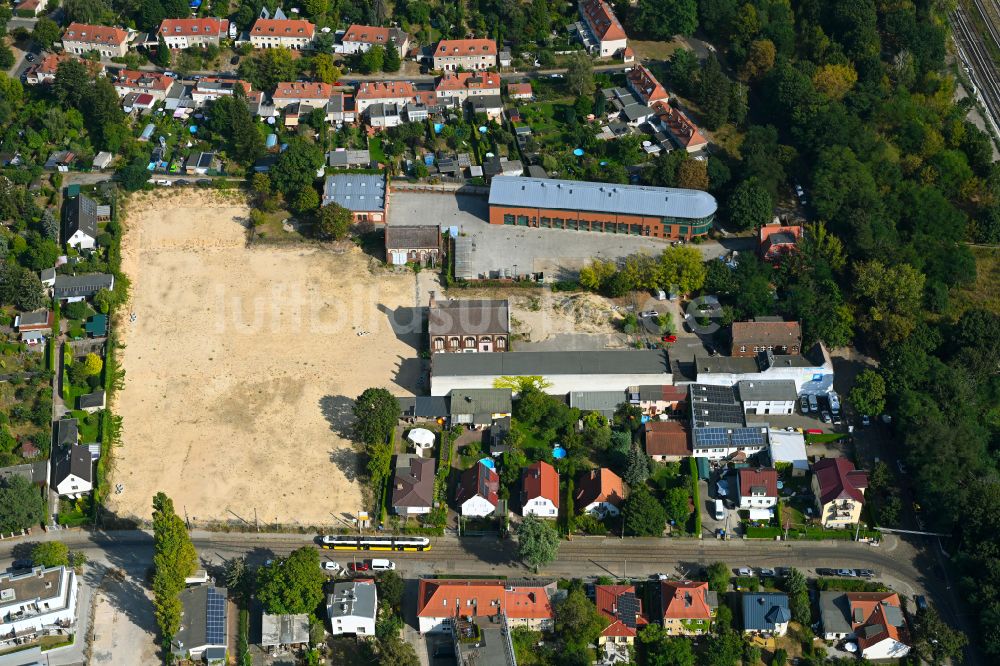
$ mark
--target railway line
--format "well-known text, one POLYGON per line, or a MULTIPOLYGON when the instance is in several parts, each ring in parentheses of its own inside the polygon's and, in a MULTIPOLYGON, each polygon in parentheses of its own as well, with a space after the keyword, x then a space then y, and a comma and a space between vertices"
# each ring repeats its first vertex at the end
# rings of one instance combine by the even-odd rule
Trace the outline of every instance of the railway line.
MULTIPOLYGON (((987 121, 991 124, 995 131, 1000 132, 1000 78, 989 51, 963 6, 959 5, 950 15, 953 33, 962 61, 975 87, 971 93, 982 102, 986 110, 987 121)), ((980 13, 992 38, 1000 45, 1000 25, 996 25, 1000 17, 996 15, 996 9, 991 0, 972 0, 976 10, 980 13), (989 4, 991 8, 985 9, 984 3, 989 4)))

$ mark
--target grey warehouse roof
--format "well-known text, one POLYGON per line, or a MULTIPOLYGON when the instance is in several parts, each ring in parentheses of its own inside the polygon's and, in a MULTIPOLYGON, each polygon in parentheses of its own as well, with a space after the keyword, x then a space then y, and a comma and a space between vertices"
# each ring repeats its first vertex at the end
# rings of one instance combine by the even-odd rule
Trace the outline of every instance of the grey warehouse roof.
POLYGON ((661 217, 700 219, 713 215, 718 208, 714 197, 703 191, 669 188, 520 177, 498 177, 493 179, 490 192, 489 203, 493 205, 588 211, 661 217))
POLYGON ((738 393, 742 402, 755 401, 793 401, 798 397, 794 381, 790 380, 744 380, 738 382, 738 393))
POLYGON ((334 174, 327 176, 324 187, 323 205, 336 203, 349 210, 356 211, 383 211, 385 206, 385 180, 382 175, 368 174, 334 174))
POLYGON ((110 274, 85 274, 73 276, 58 275, 55 280, 53 292, 56 299, 92 296, 102 289, 112 289, 114 285, 114 276, 110 274))
POLYGON ((574 391, 569 393, 569 403, 571 407, 577 408, 583 411, 592 411, 612 413, 616 410, 619 405, 627 401, 626 395, 621 391, 574 391))
POLYGON ((460 353, 436 353, 432 355, 432 374, 436 376, 490 376, 573 375, 664 374, 669 372, 666 352, 660 351, 598 350, 594 351, 519 352, 485 353, 466 354, 460 353))

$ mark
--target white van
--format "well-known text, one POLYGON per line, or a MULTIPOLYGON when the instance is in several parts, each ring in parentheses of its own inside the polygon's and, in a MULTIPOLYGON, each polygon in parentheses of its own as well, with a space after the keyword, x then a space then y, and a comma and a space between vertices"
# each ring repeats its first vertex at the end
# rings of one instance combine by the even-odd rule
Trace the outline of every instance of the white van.
POLYGON ((374 571, 384 571, 395 570, 396 566, 395 563, 387 559, 371 559, 371 569, 374 571))
POLYGON ((714 500, 714 514, 715 520, 720 521, 724 520, 726 516, 726 513, 723 501, 719 499, 714 500))
POLYGON ((664 290, 660 289, 656 291, 656 299, 660 301, 663 301, 667 299, 667 296, 664 290))
POLYGON ((209 581, 209 577, 207 573, 204 569, 197 569, 192 575, 185 578, 185 585, 198 585, 206 583, 209 581))

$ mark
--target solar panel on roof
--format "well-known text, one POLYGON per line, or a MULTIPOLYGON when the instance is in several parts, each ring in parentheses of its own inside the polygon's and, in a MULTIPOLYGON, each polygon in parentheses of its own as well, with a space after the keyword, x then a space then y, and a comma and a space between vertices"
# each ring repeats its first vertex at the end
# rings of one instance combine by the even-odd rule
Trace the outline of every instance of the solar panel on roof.
POLYGON ((210 644, 224 644, 225 640, 226 610, 225 606, 226 602, 225 598, 214 588, 208 588, 207 593, 206 632, 207 642, 210 644))
POLYGON ((693 401, 728 405, 732 404, 736 404, 735 392, 732 387, 719 386, 715 385, 695 384, 691 386, 690 393, 693 401))
POLYGON ((636 628, 636 622, 640 607, 638 600, 634 594, 630 592, 625 592, 618 597, 617 604, 618 617, 625 625, 631 628, 636 628))

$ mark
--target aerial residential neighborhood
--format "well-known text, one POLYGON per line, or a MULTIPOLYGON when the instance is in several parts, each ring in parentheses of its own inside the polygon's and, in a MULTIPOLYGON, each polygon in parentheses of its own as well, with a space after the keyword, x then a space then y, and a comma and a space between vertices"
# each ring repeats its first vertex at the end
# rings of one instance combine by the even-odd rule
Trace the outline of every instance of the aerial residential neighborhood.
POLYGON ((1000 534, 992 512, 1000 494, 1000 306, 996 298, 1000 260, 1000 12, 987 0, 945 4, 728 0, 526 2, 199 0, 16 0, 0 11, 0 666, 118 664, 477 666, 806 666, 849 663, 990 664, 1000 661, 1000 534))

